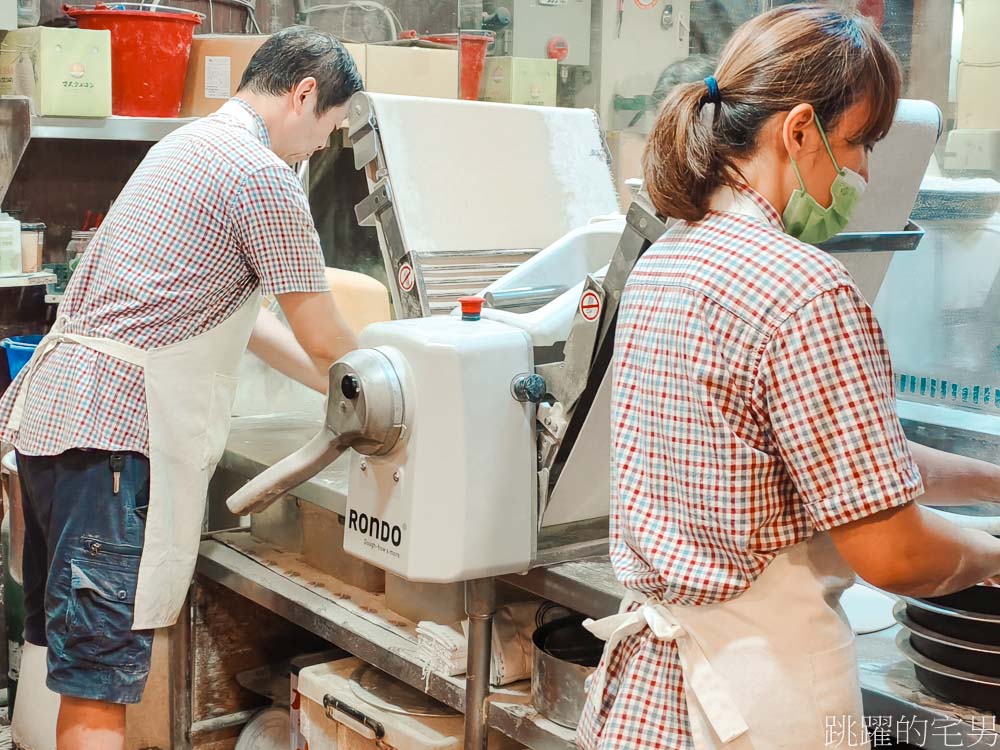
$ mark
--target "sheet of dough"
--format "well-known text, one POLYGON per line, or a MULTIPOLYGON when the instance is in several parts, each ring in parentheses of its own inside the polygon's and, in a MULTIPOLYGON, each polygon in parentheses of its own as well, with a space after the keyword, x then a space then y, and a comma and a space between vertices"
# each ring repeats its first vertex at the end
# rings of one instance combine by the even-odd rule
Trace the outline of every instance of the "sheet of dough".
POLYGON ((412 252, 544 248, 569 231, 586 224, 592 217, 616 213, 619 204, 598 119, 594 111, 369 94, 375 111, 396 206, 407 247, 412 252))
POLYGON ((892 612, 895 601, 892 597, 885 593, 860 583, 855 583, 842 594, 840 603, 855 634, 861 634, 877 632, 888 628, 896 623, 892 612))

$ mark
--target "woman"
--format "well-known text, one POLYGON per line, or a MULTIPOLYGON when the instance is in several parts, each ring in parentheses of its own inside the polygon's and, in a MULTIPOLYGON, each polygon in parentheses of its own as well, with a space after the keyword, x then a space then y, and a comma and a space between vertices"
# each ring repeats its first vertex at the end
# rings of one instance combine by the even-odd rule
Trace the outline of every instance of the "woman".
POLYGON ((908 445, 896 416, 888 354, 871 310, 842 264, 813 246, 844 228, 868 178, 868 151, 890 128, 901 84, 900 64, 870 22, 823 5, 781 7, 741 26, 722 53, 715 77, 676 88, 666 100, 644 156, 646 187, 659 214, 679 219, 637 265, 626 287, 618 325, 612 425, 615 454, 611 555, 617 576, 630 592, 621 614, 589 626, 608 642, 577 735, 581 748, 812 750, 827 747, 867 747, 852 632, 837 601, 856 574, 886 590, 920 596, 953 592, 1000 573, 1000 542, 985 533, 955 528, 913 502, 995 497, 1000 493, 997 467, 908 445))

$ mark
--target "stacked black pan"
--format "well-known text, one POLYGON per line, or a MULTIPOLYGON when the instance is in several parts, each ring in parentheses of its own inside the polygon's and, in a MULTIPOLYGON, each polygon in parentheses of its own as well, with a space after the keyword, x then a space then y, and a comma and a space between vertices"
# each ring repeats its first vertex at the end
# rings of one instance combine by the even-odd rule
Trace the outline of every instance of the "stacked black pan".
POLYGON ((977 586, 947 596, 929 599, 908 599, 897 604, 894 613, 903 628, 896 638, 901 651, 914 665, 917 679, 931 693, 951 702, 1000 713, 1000 588, 977 586))

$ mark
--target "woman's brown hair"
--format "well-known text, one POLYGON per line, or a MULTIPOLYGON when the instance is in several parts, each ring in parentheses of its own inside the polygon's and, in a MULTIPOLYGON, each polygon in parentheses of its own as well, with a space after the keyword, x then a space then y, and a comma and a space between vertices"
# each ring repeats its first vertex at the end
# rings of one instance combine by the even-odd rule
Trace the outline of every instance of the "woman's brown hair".
POLYGON ((723 49, 715 77, 719 93, 714 102, 704 81, 679 85, 666 98, 645 149, 643 163, 646 189, 657 211, 663 216, 698 221, 706 215, 709 199, 719 187, 743 182, 737 164, 753 155, 762 126, 776 113, 790 110, 800 103, 811 103, 824 127, 833 128, 842 114, 859 101, 870 103, 867 121, 861 131, 851 136, 852 143, 874 143, 884 137, 892 123, 901 87, 901 69, 897 58, 871 21, 859 15, 844 13, 825 4, 786 5, 757 17, 741 26, 723 49))

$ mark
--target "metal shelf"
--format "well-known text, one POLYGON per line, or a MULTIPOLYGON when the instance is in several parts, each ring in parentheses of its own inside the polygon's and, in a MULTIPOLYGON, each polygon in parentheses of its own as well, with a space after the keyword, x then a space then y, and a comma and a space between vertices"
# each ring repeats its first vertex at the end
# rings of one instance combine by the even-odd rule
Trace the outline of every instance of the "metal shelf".
POLYGON ((53 284, 57 282, 57 278, 55 274, 48 272, 37 272, 39 273, 21 274, 6 276, 0 276, 0 288, 13 288, 53 284))
POLYGON ((821 249, 832 254, 847 253, 894 252, 915 250, 923 238, 925 230, 910 220, 903 230, 895 232, 843 232, 826 241, 817 245, 821 249))
MULTIPOLYGON (((219 539, 230 535, 223 533, 201 542, 197 572, 313 633, 453 708, 464 712, 465 702, 465 679, 426 671, 413 642, 346 608, 336 600, 319 595, 305 585, 301 577, 294 578, 262 564, 219 539)), ((530 685, 526 682, 494 690, 488 710, 488 725, 533 750, 575 750, 572 731, 558 726, 540 716, 530 704, 530 685)))
MULTIPOLYGON (((235 535, 222 533, 201 542, 197 572, 308 630, 459 711, 464 711, 465 687, 462 677, 448 677, 432 672, 426 675, 414 643, 345 608, 339 601, 316 593, 297 572, 294 576, 276 566, 267 566, 220 540, 235 535)), ((897 626, 887 630, 857 638, 858 660, 866 715, 889 718, 896 733, 908 731, 912 743, 914 730, 920 734, 917 744, 927 750, 945 750, 949 747, 971 747, 973 735, 986 746, 996 747, 998 736, 992 727, 982 731, 981 711, 941 701, 926 694, 913 675, 913 669, 893 644, 897 626), (951 743, 956 737, 971 741, 961 745, 951 743)), ((533 750, 574 750, 573 732, 547 721, 532 708, 526 684, 496 690, 491 696, 487 724, 533 750)), ((580 568, 570 563, 539 571, 534 580, 521 576, 522 589, 568 606, 594 599, 588 610, 597 617, 607 614, 610 602, 605 585, 594 586, 594 565, 606 565, 610 577, 610 563, 605 559, 580 568), (555 575, 560 581, 545 580, 555 575)), ((518 583, 512 575, 506 582, 518 583)))
POLYGON ((115 140, 123 141, 156 142, 183 125, 193 122, 196 118, 152 118, 111 116, 107 118, 33 117, 31 119, 31 139, 115 140))
MULTIPOLYGON (((109 140, 147 142, 156 142, 175 130, 200 118, 158 118, 113 116, 106 118, 84 118, 31 116, 31 139, 109 140)), ((339 129, 345 147, 352 147, 347 136, 347 127, 345 123, 339 129)))

